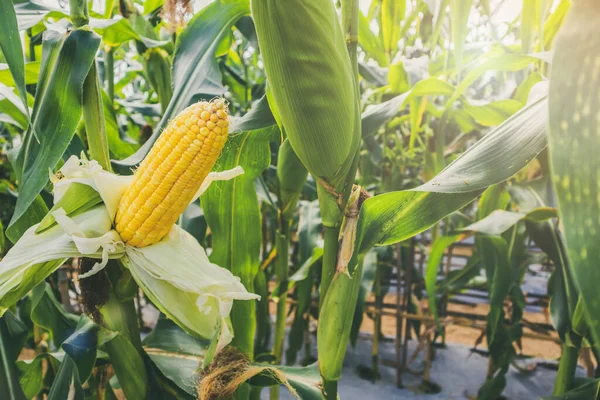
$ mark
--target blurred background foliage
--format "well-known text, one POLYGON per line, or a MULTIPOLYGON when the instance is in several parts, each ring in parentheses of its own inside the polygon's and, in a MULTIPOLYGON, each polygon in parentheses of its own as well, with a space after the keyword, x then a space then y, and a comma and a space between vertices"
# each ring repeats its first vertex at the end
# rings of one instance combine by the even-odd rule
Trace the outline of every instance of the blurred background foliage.
MULTIPOLYGON (((426 320, 399 319, 397 342, 408 332, 430 347, 444 340, 447 299, 469 287, 482 287, 490 294, 485 333, 490 359, 488 377, 477 394, 480 399, 498 399, 506 384, 505 373, 516 359, 523 332, 523 310, 528 300, 520 287, 531 265, 550 260, 552 275, 548 283, 551 321, 568 351, 594 345, 582 318, 556 218, 556 203, 546 150, 547 86, 555 39, 571 6, 571 0, 366 0, 359 2, 358 59, 362 138, 356 182, 374 196, 364 206, 363 273, 349 342, 355 345, 363 318, 373 319, 373 364, 361 372, 366 379, 378 379, 378 352, 384 296, 394 289, 402 313, 430 315, 426 320), (445 253, 460 241, 473 248, 463 268, 441 273, 445 253), (420 254, 422 269, 415 263, 415 252, 420 254), (532 252, 531 243, 544 252, 532 252)), ((103 122, 114 170, 129 174, 171 117, 195 100, 225 96, 234 119, 231 138, 216 169, 226 169, 239 162, 247 171, 242 185, 218 183, 183 215, 181 225, 211 251, 211 258, 240 276, 247 287, 263 299, 231 319, 251 328, 236 332, 236 344, 257 362, 311 366, 316 360, 312 345, 318 319, 323 239, 316 181, 293 156, 285 156, 286 146, 269 107, 266 78, 248 0, 179 2, 172 0, 96 0, 89 2, 91 32, 76 30, 65 1, 14 0, 15 15, 25 59, 21 68, 10 59, 7 41, 3 41, 0 75, 0 254, 5 254, 24 229, 36 222, 35 207, 45 210, 52 205, 47 169, 56 170, 71 155, 87 151, 86 126, 78 109, 61 94, 73 90, 90 95, 73 76, 86 76, 90 65, 97 69, 103 122), (73 38, 74 31, 91 35, 87 43, 80 37, 72 50, 52 53, 53 37, 73 38), (30 119, 34 127, 55 119, 54 136, 39 141, 27 131, 30 119), (40 187, 21 188, 22 172, 40 187), (231 234, 235 226, 253 233, 243 238, 231 234), (283 248, 290 253, 283 263, 276 250, 283 248), (236 213, 229 222, 219 217, 233 209, 236 213), (23 145, 33 141, 34 152, 22 152, 23 145), (283 231, 289 246, 277 246, 283 231), (40 96, 49 86, 55 95, 40 96), (240 258, 226 259, 228 250, 240 258), (278 326, 287 338, 277 337, 278 326)), ((140 380, 135 371, 115 368, 104 347, 112 340, 104 330, 85 317, 78 302, 82 289, 69 278, 77 275, 76 261, 69 262, 0 319, 0 350, 8 361, 0 364, 0 390, 14 398, 61 398, 70 388, 59 385, 65 375, 77 384, 77 398, 111 398, 128 389, 120 383, 140 380), (28 359, 16 362, 22 348, 28 359)), ((153 310, 149 300, 135 294, 139 326, 143 335, 143 361, 157 398, 195 398, 198 367, 211 338, 192 338, 153 310)), ((304 397, 319 396, 319 391, 295 381, 294 374, 307 374, 303 382, 320 380, 315 366, 290 372, 288 380, 304 397)), ((573 387, 572 377, 553 393, 558 396, 573 387)), ((591 379, 577 390, 597 390, 599 384, 591 379)), ((255 379, 251 394, 257 397, 258 387, 274 384, 255 379)), ((422 378, 434 389, 433 377, 422 378)), ((10 38, 8 22, 2 38, 10 38)))

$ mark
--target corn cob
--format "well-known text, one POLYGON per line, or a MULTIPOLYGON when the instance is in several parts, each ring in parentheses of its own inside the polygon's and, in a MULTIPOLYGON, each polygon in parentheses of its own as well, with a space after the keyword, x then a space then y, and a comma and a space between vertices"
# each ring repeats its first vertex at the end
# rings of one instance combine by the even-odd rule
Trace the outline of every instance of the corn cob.
POLYGON ((223 100, 219 99, 212 102, 199 102, 182 111, 165 129, 135 173, 134 181, 125 193, 119 203, 115 220, 116 228, 123 241, 132 246, 144 247, 158 242, 167 234, 199 189, 202 183, 214 165, 222 150, 227 139, 229 122, 227 108, 223 100))

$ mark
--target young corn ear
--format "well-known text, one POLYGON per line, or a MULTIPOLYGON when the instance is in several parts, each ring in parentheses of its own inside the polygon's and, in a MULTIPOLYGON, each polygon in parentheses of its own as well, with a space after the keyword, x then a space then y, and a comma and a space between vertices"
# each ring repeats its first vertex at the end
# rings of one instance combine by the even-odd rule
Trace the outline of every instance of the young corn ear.
POLYGON ((220 154, 227 139, 229 122, 227 106, 223 100, 219 99, 212 102, 199 102, 182 111, 165 129, 135 173, 134 181, 122 197, 118 207, 115 221, 117 230, 124 242, 133 246, 142 247, 157 243, 166 235, 198 191, 203 181, 211 170, 220 154))
POLYGON ((349 190, 348 173, 352 168, 360 141, 360 117, 353 73, 344 37, 333 2, 320 0, 252 0, 251 5, 260 49, 273 100, 292 148, 311 174, 329 189, 339 194, 349 190))

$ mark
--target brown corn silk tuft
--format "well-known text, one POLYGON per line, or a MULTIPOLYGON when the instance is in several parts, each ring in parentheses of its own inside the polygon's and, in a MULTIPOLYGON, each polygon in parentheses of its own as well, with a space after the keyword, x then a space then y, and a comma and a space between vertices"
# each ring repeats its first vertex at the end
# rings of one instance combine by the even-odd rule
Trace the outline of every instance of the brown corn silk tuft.
POLYGON ((234 393, 238 386, 245 382, 246 378, 245 376, 250 366, 249 359, 241 352, 235 348, 227 347, 217 354, 211 363, 201 372, 200 383, 198 389, 198 395, 200 400, 215 400, 228 398, 234 393))
POLYGON ((115 221, 116 229, 125 243, 137 247, 144 247, 158 242, 165 237, 198 191, 202 183, 215 164, 227 140, 229 123, 227 106, 224 100, 218 99, 211 102, 199 102, 185 109, 172 120, 156 142, 134 175, 134 180, 121 199, 118 207, 115 221))
POLYGON ((300 399, 297 392, 291 385, 285 376, 282 372, 272 367, 252 365, 246 355, 235 348, 231 347, 227 347, 216 355, 212 362, 201 372, 198 390, 198 395, 200 400, 214 400, 229 399, 237 389, 241 385, 251 378, 260 374, 268 374, 275 380, 286 386, 292 395, 296 398, 300 399))
POLYGON ((173 32, 177 32, 181 28, 185 27, 187 17, 193 13, 192 3, 191 0, 165 0, 161 13, 161 17, 165 22, 168 29, 173 32))

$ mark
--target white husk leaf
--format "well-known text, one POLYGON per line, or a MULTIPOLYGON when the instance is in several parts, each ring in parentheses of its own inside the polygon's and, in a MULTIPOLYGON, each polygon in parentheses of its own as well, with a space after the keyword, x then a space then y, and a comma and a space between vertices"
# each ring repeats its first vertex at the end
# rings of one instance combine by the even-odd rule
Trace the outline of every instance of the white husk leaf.
MULTIPOLYGON (((38 225, 34 225, 26 231, 18 242, 14 245, 0 262, 0 298, 20 284, 26 270, 40 264, 51 261, 75 257, 80 257, 82 253, 73 237, 59 225, 39 234, 34 233, 38 225)), ((100 206, 73 218, 72 222, 77 225, 83 237, 96 238, 105 234, 110 228, 110 221, 104 207, 100 206)), ((94 248, 88 248, 86 255, 93 258, 102 258, 101 245, 94 248)), ((124 248, 120 248, 120 252, 110 255, 110 257, 122 257, 124 248)))

